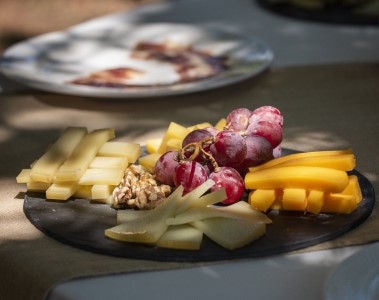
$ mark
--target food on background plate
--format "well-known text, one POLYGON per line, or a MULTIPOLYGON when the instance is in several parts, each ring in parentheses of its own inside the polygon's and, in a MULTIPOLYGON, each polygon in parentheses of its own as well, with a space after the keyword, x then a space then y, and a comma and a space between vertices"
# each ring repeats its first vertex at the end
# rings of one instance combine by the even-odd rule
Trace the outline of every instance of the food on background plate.
POLYGON ((16 178, 18 183, 26 183, 28 191, 44 192, 47 200, 66 201, 74 196, 108 204, 117 210, 117 225, 104 231, 107 237, 121 241, 142 243, 162 247, 192 250, 200 248, 203 235, 229 250, 242 247, 265 234, 266 226, 272 221, 264 214, 272 210, 289 210, 315 214, 324 213, 339 213, 348 214, 355 210, 362 198, 360 187, 356 176, 347 173, 355 168, 355 157, 351 150, 321 151, 299 153, 277 157, 281 150, 283 117, 277 107, 263 106, 253 110, 242 108, 236 109, 213 125, 205 122, 187 127, 172 121, 161 138, 146 141, 146 155, 138 143, 115 141, 114 129, 107 128, 88 132, 86 128, 68 127, 54 144, 28 168, 23 169, 16 178), (248 199, 243 198, 248 192, 248 199))
POLYGON ((121 61, 119 67, 95 71, 88 75, 72 80, 71 84, 105 87, 118 87, 118 88, 138 86, 151 86, 175 84, 195 81, 215 76, 228 69, 228 58, 224 56, 213 55, 209 52, 193 48, 191 45, 174 44, 170 42, 154 43, 145 41, 137 43, 130 53, 130 57, 133 61, 133 65, 125 65, 121 61))

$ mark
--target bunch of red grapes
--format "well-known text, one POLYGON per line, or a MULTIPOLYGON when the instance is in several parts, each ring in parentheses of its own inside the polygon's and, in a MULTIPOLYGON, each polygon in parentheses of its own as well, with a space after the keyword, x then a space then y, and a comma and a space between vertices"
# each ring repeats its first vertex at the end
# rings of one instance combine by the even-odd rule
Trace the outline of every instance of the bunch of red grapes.
POLYGON ((227 198, 222 204, 231 204, 240 200, 244 192, 244 183, 243 179, 249 168, 263 163, 279 155, 282 138, 283 116, 277 108, 270 106, 263 106, 254 110, 239 108, 230 112, 226 119, 226 126, 220 131, 213 127, 195 130, 190 133, 184 138, 181 151, 170 151, 165 153, 160 157, 155 166, 156 178, 162 183, 174 186, 183 185, 185 194, 205 182, 208 178, 216 182, 211 191, 222 188, 226 190, 227 198))

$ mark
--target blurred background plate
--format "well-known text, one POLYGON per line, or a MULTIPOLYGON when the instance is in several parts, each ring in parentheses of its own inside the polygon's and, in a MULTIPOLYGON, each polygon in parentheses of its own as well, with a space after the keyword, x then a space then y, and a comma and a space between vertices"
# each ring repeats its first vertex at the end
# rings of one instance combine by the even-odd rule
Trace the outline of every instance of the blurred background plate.
POLYGON ((211 89, 238 82, 257 75, 266 69, 271 65, 273 58, 272 50, 263 42, 253 37, 247 37, 227 26, 205 25, 198 26, 194 25, 169 23, 129 24, 119 14, 109 17, 96 19, 73 27, 65 31, 51 32, 16 44, 5 51, 0 63, 0 70, 7 76, 28 86, 45 91, 74 95, 97 97, 127 98, 160 96, 180 94, 211 89), (226 55, 230 61, 228 69, 212 77, 191 82, 167 85, 141 86, 124 88, 112 87, 99 87, 75 85, 68 82, 79 77, 87 75, 91 72, 101 69, 114 68, 123 64, 123 59, 135 44, 140 41, 186 43, 197 49, 208 51, 215 55, 226 55))
POLYGON ((329 276, 326 282, 324 291, 326 300, 354 300, 358 299, 373 300, 379 299, 379 243, 375 243, 367 247, 341 262, 329 276))
POLYGON ((301 20, 334 24, 356 25, 365 26, 374 26, 379 25, 379 0, 256 0, 257 3, 264 8, 277 14, 301 20))

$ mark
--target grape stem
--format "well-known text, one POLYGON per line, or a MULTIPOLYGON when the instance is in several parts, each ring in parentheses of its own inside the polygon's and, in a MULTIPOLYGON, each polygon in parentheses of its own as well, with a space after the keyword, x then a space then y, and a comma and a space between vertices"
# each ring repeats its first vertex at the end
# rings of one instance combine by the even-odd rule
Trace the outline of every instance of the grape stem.
POLYGON ((190 143, 183 147, 179 153, 179 162, 184 161, 192 161, 196 159, 200 154, 204 160, 211 163, 214 170, 214 172, 219 172, 220 168, 217 163, 212 154, 203 149, 205 145, 206 146, 214 142, 214 137, 209 137, 204 139, 199 142, 190 143), (187 153, 191 153, 191 154, 187 159, 186 155, 187 153))
POLYGON ((192 161, 198 156, 200 152, 200 148, 198 144, 196 143, 190 143, 188 144, 182 148, 179 154, 179 162, 184 161, 192 161), (187 153, 191 153, 190 157, 187 158, 185 154, 187 153))

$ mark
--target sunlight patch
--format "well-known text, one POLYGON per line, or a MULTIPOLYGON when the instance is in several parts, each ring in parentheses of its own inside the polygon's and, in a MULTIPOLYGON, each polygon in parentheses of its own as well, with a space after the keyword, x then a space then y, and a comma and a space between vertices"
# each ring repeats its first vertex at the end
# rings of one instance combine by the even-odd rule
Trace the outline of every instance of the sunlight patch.
POLYGON ((48 110, 22 111, 12 114, 7 117, 7 122, 17 128, 28 128, 32 127, 36 129, 48 129, 65 127, 69 124, 71 126, 81 126, 89 120, 96 120, 96 127, 114 127, 121 123, 121 114, 119 119, 113 115, 111 116, 103 112, 96 112, 76 110, 67 111, 65 108, 60 110, 56 110, 50 114, 48 110), (39 120, 38 125, 34 120, 39 120))
POLYGON ((344 140, 339 137, 329 133, 323 132, 314 131, 314 132, 309 131, 305 132, 295 132, 298 130, 294 129, 295 130, 288 130, 286 136, 284 143, 286 147, 293 149, 305 151, 312 151, 316 150, 345 148, 349 147, 348 142, 344 140))
POLYGON ((13 131, 8 128, 2 127, 0 127, 0 143, 4 143, 8 141, 13 137, 14 133, 13 131))
POLYGON ((8 229, 1 232, 3 242, 8 241, 20 241, 31 240, 42 237, 43 233, 34 227, 26 217, 23 212, 22 206, 24 201, 20 199, 10 199, 2 201, 2 209, 0 219, 0 223, 2 228, 6 228, 8 229))

